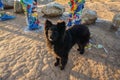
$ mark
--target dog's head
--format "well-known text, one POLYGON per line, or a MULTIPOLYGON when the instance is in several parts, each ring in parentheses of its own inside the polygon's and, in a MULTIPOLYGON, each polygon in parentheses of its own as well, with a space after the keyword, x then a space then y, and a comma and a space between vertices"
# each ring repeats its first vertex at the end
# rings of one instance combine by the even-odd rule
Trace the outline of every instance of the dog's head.
POLYGON ((46 36, 49 41, 54 42, 61 39, 64 34, 66 28, 65 23, 64 21, 60 22, 56 23, 58 24, 53 24, 51 21, 47 20, 46 19, 45 26, 45 32, 46 36))

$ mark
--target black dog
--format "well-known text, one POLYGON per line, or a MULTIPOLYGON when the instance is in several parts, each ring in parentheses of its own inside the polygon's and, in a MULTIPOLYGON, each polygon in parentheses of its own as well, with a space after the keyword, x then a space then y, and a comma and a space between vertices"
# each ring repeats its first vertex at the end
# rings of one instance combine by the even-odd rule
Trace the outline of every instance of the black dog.
POLYGON ((48 20, 46 20, 45 25, 45 33, 47 41, 47 45, 49 49, 54 53, 52 54, 56 57, 56 61, 54 65, 56 66, 60 65, 60 69, 62 70, 64 69, 66 64, 67 64, 68 56, 68 54, 70 50, 73 46, 74 44, 78 44, 78 47, 80 47, 76 50, 80 51, 80 54, 83 54, 85 50, 84 49, 84 48, 87 44, 89 41, 90 37, 90 33, 88 27, 87 27, 83 25, 75 25, 69 29, 67 31, 66 28, 64 20, 63 22, 59 22, 56 24, 52 24, 52 22, 48 20))

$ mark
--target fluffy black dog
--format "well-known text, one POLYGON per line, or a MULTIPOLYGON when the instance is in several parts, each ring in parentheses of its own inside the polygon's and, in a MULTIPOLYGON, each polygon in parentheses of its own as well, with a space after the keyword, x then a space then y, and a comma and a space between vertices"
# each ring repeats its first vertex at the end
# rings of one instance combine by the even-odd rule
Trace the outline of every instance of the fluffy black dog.
POLYGON ((75 25, 69 29, 67 30, 66 31, 66 26, 64 21, 60 22, 56 23, 58 24, 53 24, 51 21, 47 20, 46 19, 45 26, 45 33, 47 41, 47 45, 50 51, 52 51, 52 54, 56 57, 56 61, 54 65, 57 66, 59 65, 61 70, 63 70, 64 69, 66 64, 67 64, 68 56, 68 54, 70 50, 73 46, 74 44, 78 44, 78 47, 80 47, 76 50, 80 51, 80 54, 83 54, 85 50, 84 49, 84 48, 87 44, 88 42, 89 44, 90 34, 88 27, 87 27, 84 25, 75 25))

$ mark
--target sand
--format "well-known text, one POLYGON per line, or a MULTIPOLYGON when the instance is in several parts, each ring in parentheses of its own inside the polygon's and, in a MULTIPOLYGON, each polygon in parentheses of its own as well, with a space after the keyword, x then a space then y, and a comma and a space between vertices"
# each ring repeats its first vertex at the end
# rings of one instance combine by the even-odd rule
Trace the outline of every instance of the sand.
MULTIPOLYGON (((116 2, 107 2, 109 1, 103 2, 86 2, 86 8, 88 8, 97 11, 98 15, 98 17, 102 20, 99 20, 94 24, 88 26, 92 34, 95 43, 98 44, 102 44, 108 52, 107 54, 104 49, 100 49, 93 47, 89 50, 87 48, 85 54, 81 55, 79 53, 76 49, 77 49, 77 45, 74 46, 71 50, 69 55, 69 59, 67 64, 65 70, 61 71, 58 67, 54 67, 53 64, 55 60, 54 58, 47 50, 45 39, 45 36, 43 31, 26 31, 26 25, 25 18, 23 14, 17 14, 13 13, 13 10, 5 10, 16 16, 16 19, 2 22, 0 22, 0 80, 119 80, 120 78, 120 39, 116 36, 114 31, 110 30, 111 22, 113 17, 116 13, 120 12, 120 2, 116 0, 116 2)), ((44 17, 40 17, 41 24, 44 24, 45 19, 44 17)), ((68 9, 68 5, 59 0, 61 4, 65 5, 66 9, 68 9)), ((54 22, 60 18, 48 18, 54 22)))

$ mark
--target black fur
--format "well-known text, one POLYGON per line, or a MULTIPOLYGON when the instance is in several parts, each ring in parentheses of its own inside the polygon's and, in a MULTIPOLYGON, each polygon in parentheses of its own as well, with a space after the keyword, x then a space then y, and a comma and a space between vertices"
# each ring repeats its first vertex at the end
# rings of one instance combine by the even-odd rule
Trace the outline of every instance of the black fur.
POLYGON ((74 26, 67 30, 66 29, 65 22, 59 22, 56 24, 51 24, 53 23, 48 20, 46 20, 45 25, 45 33, 47 41, 47 45, 50 50, 50 51, 55 52, 52 54, 56 57, 56 61, 54 65, 56 66, 60 65, 61 70, 62 70, 66 67, 65 66, 67 63, 68 58, 68 54, 70 50, 74 45, 74 44, 78 44, 78 51, 80 51, 80 54, 83 54, 85 50, 84 49, 85 45, 86 46, 89 41, 90 37, 90 33, 88 27, 87 27, 84 25, 74 25, 74 26))

